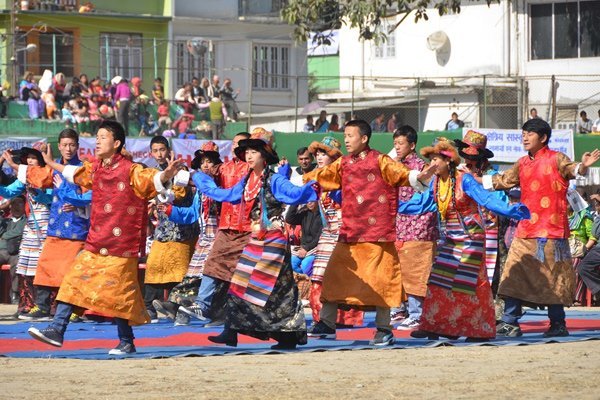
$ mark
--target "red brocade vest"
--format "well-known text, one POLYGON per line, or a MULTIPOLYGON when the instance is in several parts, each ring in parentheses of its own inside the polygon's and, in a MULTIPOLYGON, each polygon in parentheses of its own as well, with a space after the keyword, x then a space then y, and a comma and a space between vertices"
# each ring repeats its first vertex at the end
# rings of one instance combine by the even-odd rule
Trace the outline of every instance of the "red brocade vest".
POLYGON ((343 157, 341 162, 342 192, 342 226, 340 230, 339 240, 346 243, 365 242, 396 242, 395 222, 397 210, 398 189, 385 182, 382 176, 379 164, 379 157, 381 153, 375 150, 367 150, 365 157, 347 155, 343 157))
POLYGON ((520 222, 514 235, 518 238, 538 238, 565 239, 569 237, 569 229, 567 213, 567 204, 566 195, 568 187, 568 181, 559 173, 558 166, 557 152, 545 147, 536 153, 534 160, 527 156, 520 158, 518 162, 519 168, 519 177, 521 189, 521 200, 529 209, 531 213, 531 218, 520 222))
MULTIPOLYGON (((241 202, 238 204, 234 204, 223 202, 221 206, 221 212, 219 220, 219 225, 218 229, 229 229, 244 232, 242 231, 251 232, 249 213, 252 208, 253 202, 241 202)), ((227 189, 233 187, 243 178, 248 174, 249 170, 248 163, 235 159, 224 163, 220 166, 218 184, 222 188, 227 189)))
POLYGON ((101 162, 97 161, 93 163, 93 180, 92 184, 93 196, 91 211, 91 225, 85 245, 85 249, 96 254, 123 257, 137 257, 142 243, 142 227, 145 235, 145 217, 147 210, 147 201, 136 196, 130 184, 130 171, 133 163, 117 153, 112 159, 108 166, 102 166, 101 162))

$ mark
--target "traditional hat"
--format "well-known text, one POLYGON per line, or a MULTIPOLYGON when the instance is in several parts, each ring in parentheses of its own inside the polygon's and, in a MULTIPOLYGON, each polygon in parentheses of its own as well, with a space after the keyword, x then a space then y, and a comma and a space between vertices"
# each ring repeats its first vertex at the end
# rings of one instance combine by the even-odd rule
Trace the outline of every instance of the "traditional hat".
POLYGON ((325 136, 321 142, 315 141, 309 145, 308 149, 310 153, 315 154, 317 150, 322 150, 335 160, 336 159, 343 155, 342 154, 341 149, 340 151, 341 146, 340 142, 332 136, 325 136))
POLYGON ((464 136, 463 140, 456 139, 454 141, 459 150, 459 155, 466 159, 471 160, 489 159, 494 157, 493 152, 486 148, 487 144, 487 136, 473 130, 469 130, 464 136))
POLYGON ((239 141, 238 146, 235 150, 235 154, 240 160, 245 161, 245 153, 248 148, 254 149, 260 151, 269 165, 276 164, 279 162, 279 158, 273 147, 273 133, 268 131, 260 127, 258 127, 252 130, 250 138, 239 141))
POLYGON ((201 164, 202 158, 207 157, 216 164, 221 164, 222 160, 220 159, 220 155, 218 145, 212 141, 207 142, 203 143, 200 149, 195 151, 194 158, 191 163, 191 168, 197 170, 199 169, 201 164))
POLYGON ((457 165, 460 164, 460 157, 455 147, 453 142, 444 137, 439 137, 433 142, 432 146, 424 147, 420 150, 420 154, 426 158, 430 158, 435 155, 442 155, 448 158, 457 165))
POLYGON ((19 160, 20 164, 26 164, 27 162, 26 160, 28 155, 34 156, 39 162, 40 166, 44 167, 46 164, 43 157, 42 152, 45 152, 47 149, 47 145, 42 142, 37 142, 31 148, 27 147, 22 147, 19 151, 19 160))

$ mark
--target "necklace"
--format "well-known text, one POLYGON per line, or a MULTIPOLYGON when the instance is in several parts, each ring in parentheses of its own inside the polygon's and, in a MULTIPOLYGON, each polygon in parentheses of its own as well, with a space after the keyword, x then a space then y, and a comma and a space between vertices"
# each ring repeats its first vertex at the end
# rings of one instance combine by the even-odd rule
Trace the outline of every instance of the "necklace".
POLYGON ((438 198, 441 202, 445 202, 447 200, 448 196, 450 193, 451 186, 449 181, 450 181, 449 177, 445 182, 440 179, 438 181, 438 198), (442 196, 441 190, 440 190, 442 185, 440 185, 440 182, 443 182, 445 187, 445 192, 442 196))
POLYGON ((261 188, 262 184, 262 174, 258 176, 254 173, 251 173, 245 188, 244 193, 244 201, 248 201, 252 200, 256 198, 261 188))

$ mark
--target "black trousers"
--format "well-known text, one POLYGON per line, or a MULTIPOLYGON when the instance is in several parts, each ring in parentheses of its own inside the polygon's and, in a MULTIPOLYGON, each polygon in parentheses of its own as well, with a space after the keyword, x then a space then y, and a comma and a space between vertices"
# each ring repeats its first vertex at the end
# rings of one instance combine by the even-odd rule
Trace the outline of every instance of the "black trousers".
POLYGON ((146 309, 150 310, 155 311, 155 310, 152 304, 153 300, 165 301, 165 290, 169 291, 178 284, 176 283, 163 283, 161 284, 144 284, 144 301, 146 309))
POLYGON ((600 245, 597 245, 589 251, 579 264, 577 268, 578 272, 588 289, 595 295, 600 293, 600 245))

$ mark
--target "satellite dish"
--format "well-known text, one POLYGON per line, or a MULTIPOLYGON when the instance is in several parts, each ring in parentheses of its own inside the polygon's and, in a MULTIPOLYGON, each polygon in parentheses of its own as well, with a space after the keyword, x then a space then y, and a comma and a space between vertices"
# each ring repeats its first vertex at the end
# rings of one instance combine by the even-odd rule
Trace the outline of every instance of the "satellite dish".
POLYGON ((209 50, 210 44, 209 42, 201 38, 195 38, 187 41, 186 44, 187 49, 190 54, 195 57, 201 57, 209 50))
POLYGON ((427 37, 427 48, 432 51, 436 51, 436 57, 437 61, 440 66, 445 66, 448 62, 450 57, 451 51, 451 46, 450 41, 446 33, 442 31, 436 31, 427 37))

